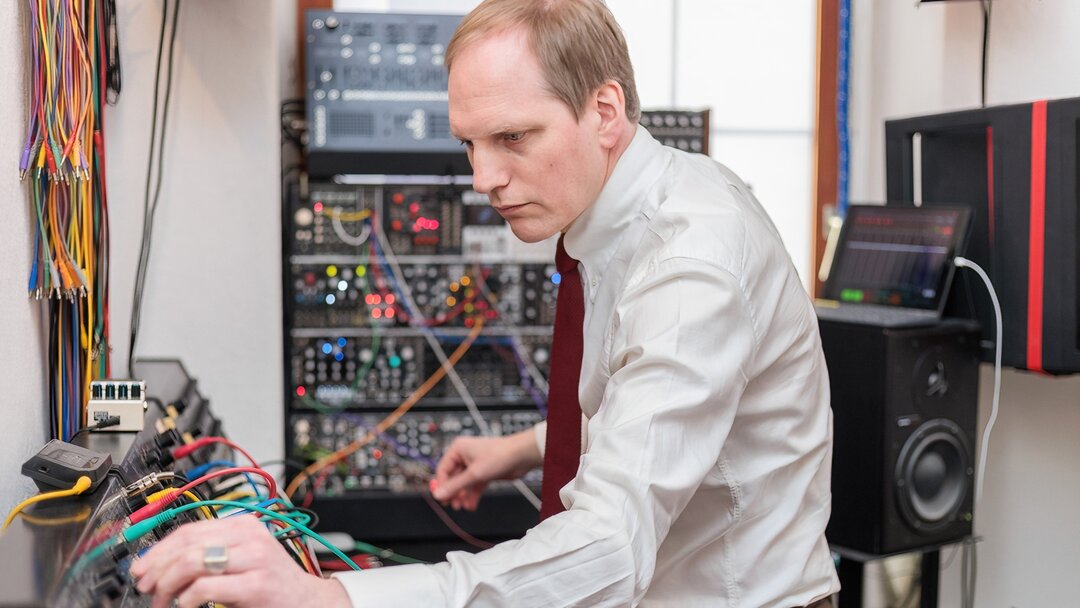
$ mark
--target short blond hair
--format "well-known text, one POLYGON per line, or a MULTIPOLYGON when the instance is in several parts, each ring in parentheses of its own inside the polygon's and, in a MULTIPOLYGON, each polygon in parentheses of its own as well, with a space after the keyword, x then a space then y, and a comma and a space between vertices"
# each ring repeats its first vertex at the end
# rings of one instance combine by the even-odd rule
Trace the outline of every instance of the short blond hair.
POLYGON ((621 29, 603 0, 485 0, 465 17, 455 32, 446 50, 445 61, 448 70, 452 69, 453 60, 464 48, 490 34, 522 26, 532 50, 537 58, 551 92, 570 107, 576 118, 580 120, 588 95, 609 80, 617 82, 623 90, 626 115, 634 123, 640 118, 640 107, 626 41, 621 29))

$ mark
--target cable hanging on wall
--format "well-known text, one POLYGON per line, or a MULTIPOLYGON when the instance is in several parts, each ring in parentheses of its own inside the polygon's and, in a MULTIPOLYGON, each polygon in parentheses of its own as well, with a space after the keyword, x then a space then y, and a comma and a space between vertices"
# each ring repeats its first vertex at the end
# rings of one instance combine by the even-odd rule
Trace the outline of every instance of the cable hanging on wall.
POLYGON ((20 176, 27 185, 34 225, 33 258, 28 281, 29 297, 47 302, 48 333, 47 356, 50 408, 50 430, 52 437, 69 439, 82 424, 91 379, 109 377, 109 228, 105 178, 103 103, 119 94, 120 71, 115 22, 115 8, 112 0, 28 0, 29 66, 30 78, 26 137, 20 160, 20 176))

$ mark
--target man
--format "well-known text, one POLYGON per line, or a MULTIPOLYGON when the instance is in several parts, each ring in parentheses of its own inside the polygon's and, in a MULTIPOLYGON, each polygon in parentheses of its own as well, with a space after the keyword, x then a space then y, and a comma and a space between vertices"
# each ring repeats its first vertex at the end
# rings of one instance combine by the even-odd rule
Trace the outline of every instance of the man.
MULTIPOLYGON (((131 567, 142 591, 155 593, 155 606, 176 595, 185 606, 215 598, 231 606, 280 604, 445 606, 476 605, 509 606, 818 606, 839 588, 823 532, 830 512, 831 421, 827 376, 813 309, 769 219, 742 182, 730 171, 706 158, 663 148, 635 123, 640 112, 623 34, 601 0, 488 0, 466 17, 447 50, 451 128, 467 147, 474 172, 474 189, 486 193, 519 238, 532 243, 561 233, 561 255, 580 276, 584 306, 580 383, 571 391, 588 421, 580 440, 571 432, 573 457, 582 452, 573 478, 556 497, 545 495, 545 519, 521 540, 506 542, 479 554, 451 553, 443 564, 403 566, 343 575, 329 582, 304 575, 251 518, 184 526, 131 567), (208 575, 202 547, 225 545, 229 559, 224 575, 208 575)), ((542 463, 542 449, 567 448, 566 437, 548 437, 543 427, 506 438, 458 440, 438 468, 436 496, 456 507, 475 508, 488 481, 518 475, 542 463)))

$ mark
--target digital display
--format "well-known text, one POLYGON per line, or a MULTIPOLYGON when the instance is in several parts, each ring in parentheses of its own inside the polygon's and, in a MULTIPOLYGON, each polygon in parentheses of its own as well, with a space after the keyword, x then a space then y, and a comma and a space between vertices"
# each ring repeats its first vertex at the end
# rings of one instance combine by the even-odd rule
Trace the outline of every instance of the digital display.
POLYGON ((853 206, 849 210, 828 283, 826 297, 843 302, 874 304, 931 310, 938 309, 943 301, 946 281, 953 268, 952 261, 963 238, 967 227, 968 209, 944 207, 853 206))

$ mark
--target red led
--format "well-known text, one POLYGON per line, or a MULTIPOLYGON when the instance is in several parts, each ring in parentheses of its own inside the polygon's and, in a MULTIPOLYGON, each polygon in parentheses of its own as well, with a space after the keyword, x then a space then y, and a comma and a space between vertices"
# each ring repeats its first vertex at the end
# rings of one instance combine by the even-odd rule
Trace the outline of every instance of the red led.
POLYGON ((391 227, 393 231, 401 231, 403 226, 403 224, 401 220, 393 220, 391 223, 391 227))
POLYGON ((397 311, 393 308, 391 307, 386 309, 386 317, 391 318, 395 316, 396 312, 397 311))
POLYGON ((488 319, 495 319, 497 315, 497 311, 493 310, 486 310, 485 313, 485 317, 488 319))
POLYGON ((323 210, 323 203, 321 202, 315 202, 313 206, 313 209, 315 213, 321 213, 323 210))
POLYGON ((387 294, 385 297, 385 302, 390 305, 394 304, 396 300, 396 297, 392 294, 387 294))
POLYGON ((298 386, 296 389, 296 393, 298 397, 304 397, 306 394, 306 388, 303 386, 298 386))
POLYGON ((383 454, 382 450, 381 450, 377 448, 373 450, 372 454, 375 459, 378 460, 382 458, 383 454))
POLYGON ((465 319, 465 326, 470 328, 474 326, 476 324, 475 323, 474 319, 470 317, 465 319))
POLYGON ((376 308, 371 311, 371 314, 372 318, 376 319, 380 319, 382 316, 382 310, 378 308, 376 308))
POLYGON ((372 305, 375 303, 373 294, 367 294, 365 297, 365 303, 368 305, 372 305))
POLYGON ((414 202, 409 205, 409 211, 411 214, 415 214, 419 213, 420 207, 419 203, 415 202, 414 202))
POLYGON ((316 278, 314 272, 306 272, 304 280, 307 285, 314 285, 316 278))
POLYGON ((399 204, 403 203, 404 199, 404 195, 399 192, 395 192, 392 196, 392 200, 394 204, 399 204))

